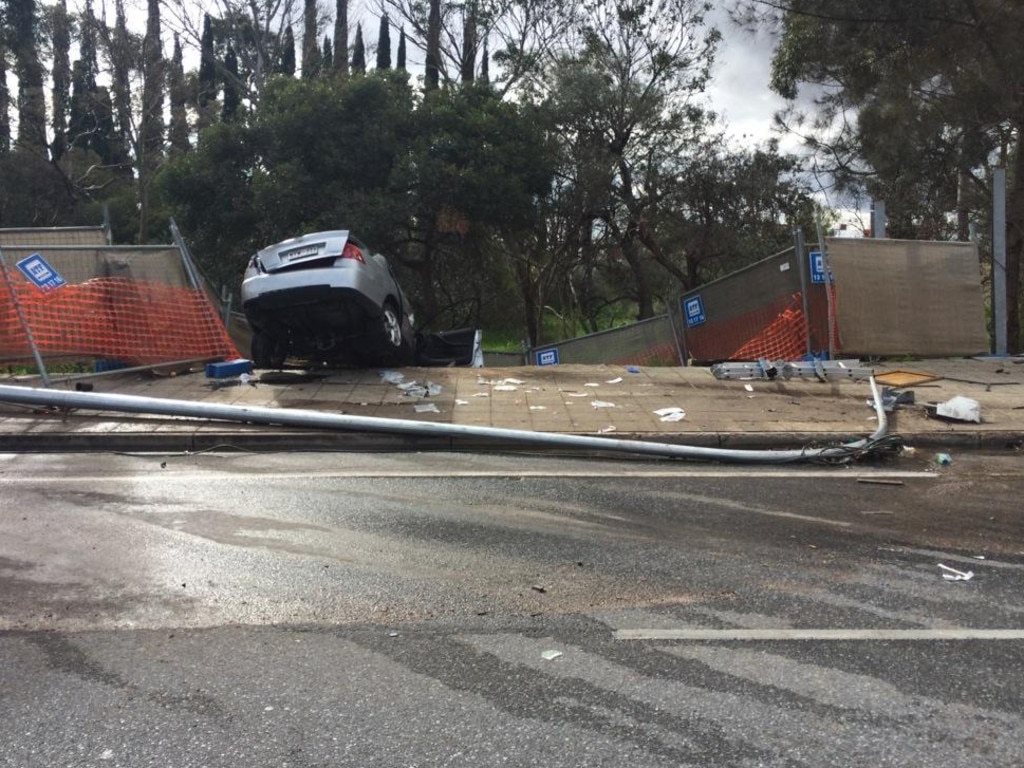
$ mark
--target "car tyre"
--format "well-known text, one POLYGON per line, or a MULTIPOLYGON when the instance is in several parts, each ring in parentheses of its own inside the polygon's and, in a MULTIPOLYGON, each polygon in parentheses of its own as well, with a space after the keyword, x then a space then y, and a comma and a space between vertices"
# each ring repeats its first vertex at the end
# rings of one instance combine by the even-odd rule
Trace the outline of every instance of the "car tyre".
POLYGON ((405 340, 402 330, 402 315, 400 310, 393 300, 388 299, 383 306, 381 320, 382 353, 379 360, 383 364, 406 364, 411 360, 413 351, 411 345, 405 340))
POLYGON ((264 369, 278 369, 282 368, 287 357, 287 344, 260 331, 255 331, 252 337, 251 350, 252 360, 255 368, 264 369))

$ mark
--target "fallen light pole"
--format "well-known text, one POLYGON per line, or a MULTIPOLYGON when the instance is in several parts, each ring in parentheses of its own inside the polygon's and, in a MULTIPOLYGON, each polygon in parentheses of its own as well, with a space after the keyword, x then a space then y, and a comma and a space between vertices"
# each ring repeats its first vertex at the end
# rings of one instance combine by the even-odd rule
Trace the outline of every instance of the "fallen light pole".
POLYGON ((451 438, 474 438, 545 447, 638 454, 668 458, 750 463, 843 462, 867 455, 880 447, 886 436, 887 420, 876 383, 873 377, 869 379, 879 426, 870 437, 835 446, 781 450, 747 450, 678 445, 664 443, 491 427, 433 423, 411 420, 323 413, 312 411, 195 402, 139 396, 78 392, 0 385, 0 401, 25 405, 44 406, 66 410, 75 409, 135 413, 329 430, 354 431, 451 438))

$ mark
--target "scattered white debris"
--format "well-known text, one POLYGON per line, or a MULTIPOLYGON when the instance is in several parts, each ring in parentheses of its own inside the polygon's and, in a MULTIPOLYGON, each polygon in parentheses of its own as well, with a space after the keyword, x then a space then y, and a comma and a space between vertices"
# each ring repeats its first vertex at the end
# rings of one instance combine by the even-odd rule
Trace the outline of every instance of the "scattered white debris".
POLYGON ((665 422, 677 422, 683 420, 686 414, 684 409, 679 407, 669 407, 655 410, 654 414, 660 417, 660 421, 665 422))
POLYGON ((596 409, 614 408, 615 404, 610 402, 598 400, 591 401, 591 406, 596 409))
POLYGON ((587 393, 569 392, 565 393, 568 397, 581 398, 587 397, 591 396, 587 393))
POLYGON ((963 421, 981 423, 981 404, 976 400, 962 396, 956 396, 945 402, 936 405, 936 414, 943 417, 963 421))
POLYGON ((749 392, 753 392, 754 390, 753 386, 749 383, 744 385, 744 389, 749 392))
POLYGON ((547 650, 542 652, 541 657, 545 660, 550 661, 559 658, 564 654, 560 651, 556 650, 547 650))
POLYGON ((611 379, 606 382, 608 384, 615 384, 619 383, 623 381, 623 377, 618 377, 611 379))
POLYGON ((114 759, 114 751, 111 749, 105 749, 98 758, 101 760, 108 761, 114 759))
POLYGON ((985 560, 986 558, 986 556, 982 555, 976 555, 972 557, 977 560, 985 560))
POLYGON ((435 403, 424 403, 422 404, 415 404, 414 408, 417 413, 441 413, 437 407, 435 403))
POLYGON ((505 392, 512 392, 517 390, 516 386, 509 384, 498 384, 492 387, 494 391, 505 392))
POLYGON ((398 384, 404 381, 404 375, 400 372, 388 370, 380 371, 380 375, 383 380, 389 383, 398 384))
POLYGON ((455 405, 468 405, 469 401, 468 400, 460 399, 457 398, 455 401, 455 405))
POLYGON ((529 405, 529 410, 534 411, 538 411, 547 410, 546 406, 540 405, 531 405, 530 407, 529 405))
POLYGON ((600 383, 589 382, 584 384, 585 388, 586 387, 596 388, 600 386, 600 383))
POLYGON ((940 563, 937 563, 938 567, 947 572, 943 574, 943 579, 950 581, 966 581, 972 579, 974 575, 972 571, 963 572, 940 563))
POLYGON ((611 433, 616 431, 616 427, 614 425, 610 425, 605 427, 598 430, 599 434, 606 434, 611 433))
POLYGON ((514 378, 505 378, 493 383, 497 385, 521 385, 525 383, 525 381, 514 378))
POLYGON ((490 396, 489 393, 485 392, 478 392, 471 395, 474 397, 483 397, 485 398, 490 396))

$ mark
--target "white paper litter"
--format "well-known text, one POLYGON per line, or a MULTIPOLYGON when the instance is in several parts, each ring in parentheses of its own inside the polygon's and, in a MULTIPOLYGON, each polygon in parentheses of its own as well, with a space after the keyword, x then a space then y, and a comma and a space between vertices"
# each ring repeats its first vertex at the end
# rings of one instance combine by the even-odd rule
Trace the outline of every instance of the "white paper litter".
POLYGON ((980 403, 976 400, 962 396, 955 396, 949 400, 936 406, 936 414, 948 418, 964 421, 979 423, 981 422, 981 408, 980 403))
POLYGON ((744 389, 749 392, 753 392, 754 390, 753 386, 750 384, 744 384, 744 389))
POLYGON ((495 391, 504 392, 510 392, 517 391, 517 387, 510 384, 499 384, 491 388, 495 391))
POLYGON ((972 579, 974 575, 972 571, 963 572, 940 563, 937 563, 938 567, 947 572, 943 574, 943 579, 950 581, 966 581, 972 579))
POLYGON ((615 384, 619 383, 623 381, 623 377, 617 377, 607 381, 606 383, 611 384, 615 384))
POLYGON ((616 427, 614 425, 610 425, 605 427, 598 430, 599 434, 606 434, 611 433, 616 431, 616 427))
POLYGON ((439 409, 437 408, 436 404, 430 403, 425 403, 423 404, 415 404, 414 408, 417 413, 440 413, 439 409))
POLYGON ((540 405, 532 405, 528 407, 532 411, 539 411, 546 410, 546 406, 540 405))
POLYGON ((669 407, 655 410, 654 414, 660 417, 660 421, 665 422, 677 422, 683 420, 686 414, 684 409, 679 407, 669 407))
POLYGON ((591 401, 591 406, 596 409, 614 408, 615 404, 610 402, 598 400, 591 401))
POLYGON ((516 385, 522 385, 525 381, 514 378, 506 378, 494 383, 497 385, 509 385, 507 384, 516 385))
POLYGON ((456 399, 455 401, 455 405, 468 405, 470 401, 461 399, 456 399))
POLYGON ((401 372, 386 370, 380 372, 381 378, 388 383, 397 384, 404 380, 404 376, 401 372))
POLYGON ((600 386, 600 383, 589 382, 584 384, 585 388, 586 387, 596 388, 600 386))
POLYGON ((490 397, 489 393, 485 392, 478 392, 471 395, 474 397, 490 397))
POLYGON ((563 655, 562 651, 552 650, 547 650, 542 652, 541 657, 545 660, 551 661, 563 655))
POLYGON ((565 393, 568 397, 579 398, 583 398, 591 396, 587 393, 567 392, 569 393, 565 393))

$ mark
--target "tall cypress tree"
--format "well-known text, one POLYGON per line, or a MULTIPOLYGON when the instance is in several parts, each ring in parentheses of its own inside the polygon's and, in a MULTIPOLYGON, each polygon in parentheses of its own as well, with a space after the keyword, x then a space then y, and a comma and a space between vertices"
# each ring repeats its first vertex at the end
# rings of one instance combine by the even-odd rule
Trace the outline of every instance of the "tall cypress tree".
POLYGON ((155 160, 161 153, 163 144, 164 126, 164 107, 165 63, 162 52, 160 10, 159 0, 148 0, 147 26, 143 44, 142 58, 143 68, 143 86, 141 124, 142 149, 144 154, 155 160))
POLYGON ((190 149, 189 138, 189 130, 186 105, 187 97, 184 79, 183 62, 183 52, 178 34, 175 32, 173 54, 168 71, 168 89, 170 101, 170 113, 169 142, 172 154, 178 155, 183 154, 190 149))
POLYGON ((53 134, 51 154, 54 161, 60 160, 68 147, 67 124, 70 102, 70 24, 68 16, 66 0, 61 0, 53 7, 52 24, 53 59, 52 70, 52 108, 51 123, 53 134))
POLYGON ((356 33, 353 48, 351 67, 352 72, 359 74, 365 73, 366 66, 365 55, 365 48, 362 35, 361 23, 357 23, 356 33))
POLYGON ((328 74, 333 68, 333 50, 330 36, 325 36, 324 38, 322 52, 322 74, 328 74))
POLYGON ((46 129, 46 115, 43 68, 39 56, 40 47, 38 37, 37 10, 34 0, 7 0, 7 14, 17 77, 19 85, 18 112, 18 146, 43 155, 47 152, 46 129))
POLYGON ((238 86, 238 63, 237 56, 232 46, 229 45, 225 56, 224 65, 223 99, 222 118, 223 122, 230 122, 234 120, 237 114, 240 101, 238 86))
POLYGON ((134 130, 131 91, 131 69, 134 63, 134 55, 132 43, 127 28, 124 0, 115 0, 115 26, 110 54, 112 73, 113 104, 116 117, 116 134, 112 139, 113 146, 111 152, 122 166, 126 175, 130 173, 129 150, 134 130))
POLYGON ((404 30, 404 27, 401 27, 397 51, 396 68, 402 71, 406 71, 406 38, 404 30))
MULTIPOLYGON (((7 48, 2 35, 0 35, 0 153, 6 153, 10 151, 11 129, 9 113, 10 105, 9 93, 6 85, 7 79, 7 48)), ((4 19, 0 15, 0 26, 4 19)))
POLYGON ((348 21, 348 0, 337 0, 334 31, 334 59, 335 69, 344 75, 349 72, 348 21))
POLYGON ((376 56, 376 69, 381 70, 386 70, 391 68, 391 47, 389 26, 389 22, 387 14, 382 14, 380 18, 380 23, 376 56))
POLYGON ((294 76, 296 67, 296 59, 295 44, 292 26, 288 25, 285 30, 281 56, 278 72, 290 76, 294 76))
POLYGON ((314 79, 319 76, 321 69, 321 60, 317 29, 318 22, 317 15, 317 0, 304 0, 304 26, 302 72, 302 79, 314 79))
POLYGON ((201 114, 217 96, 216 75, 215 43, 210 14, 206 13, 204 17, 200 48, 200 60, 198 74, 198 88, 197 101, 201 114))
POLYGON ((437 90, 439 84, 440 62, 440 28, 441 24, 440 13, 440 0, 430 0, 428 21, 424 87, 425 91, 437 90))

